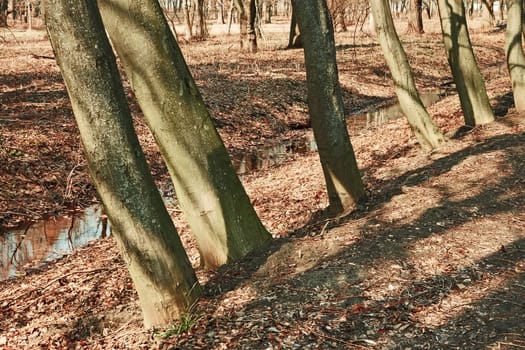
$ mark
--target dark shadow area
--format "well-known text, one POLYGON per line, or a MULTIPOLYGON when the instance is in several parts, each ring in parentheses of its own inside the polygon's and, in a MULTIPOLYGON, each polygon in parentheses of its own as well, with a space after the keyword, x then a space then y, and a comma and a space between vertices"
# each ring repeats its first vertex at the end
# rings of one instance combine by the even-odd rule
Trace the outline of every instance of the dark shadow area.
POLYGON ((502 117, 506 115, 508 113, 509 109, 514 107, 514 103, 512 91, 509 91, 509 92, 503 95, 498 96, 494 99, 496 103, 493 103, 493 110, 496 117, 502 117))

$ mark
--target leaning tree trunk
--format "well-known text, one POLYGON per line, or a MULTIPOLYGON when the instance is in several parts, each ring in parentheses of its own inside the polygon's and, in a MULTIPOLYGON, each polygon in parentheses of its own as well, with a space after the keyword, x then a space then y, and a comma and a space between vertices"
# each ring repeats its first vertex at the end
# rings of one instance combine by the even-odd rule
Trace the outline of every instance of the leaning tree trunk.
POLYGON ((99 0, 100 9, 109 35, 126 71, 149 126, 160 148, 173 180, 178 200, 198 244, 203 265, 210 267, 216 267, 239 258, 266 243, 271 237, 260 221, 232 166, 228 153, 213 124, 203 100, 156 0, 144 0, 139 3, 134 0, 99 0))
POLYGON ((310 117, 328 190, 331 211, 336 213, 347 211, 353 208, 356 202, 365 196, 364 188, 357 165, 354 153, 346 127, 343 102, 338 77, 333 27, 325 0, 294 0, 294 9, 303 39, 308 91, 308 101, 310 117))
POLYGON ((395 86, 395 90, 398 97, 401 109, 406 116, 411 127, 414 132, 417 139, 424 149, 431 149, 435 148, 444 141, 443 136, 432 121, 423 104, 417 91, 410 66, 405 52, 397 35, 387 0, 370 0, 372 13, 378 38, 388 65, 391 71, 395 86))
POLYGON ((45 0, 45 15, 49 36, 69 94, 82 139, 90 173, 110 219, 114 234, 138 293, 146 327, 167 324, 189 308, 202 293, 193 270, 179 239, 175 228, 154 183, 135 133, 113 53, 106 36, 95 2, 76 0, 45 0))
POLYGON ((521 33, 522 25, 521 21, 523 8, 523 4, 522 0, 508 0, 507 23, 507 30, 505 38, 505 50, 508 68, 512 84, 512 89, 516 111, 525 111, 525 58, 522 47, 522 35, 521 33))
POLYGON ((494 115, 491 109, 483 78, 477 64, 473 51, 468 31, 465 15, 465 9, 462 0, 438 0, 438 5, 443 36, 444 43, 448 56, 448 60, 458 92, 464 116, 465 124, 471 126, 488 123, 494 121, 494 115))

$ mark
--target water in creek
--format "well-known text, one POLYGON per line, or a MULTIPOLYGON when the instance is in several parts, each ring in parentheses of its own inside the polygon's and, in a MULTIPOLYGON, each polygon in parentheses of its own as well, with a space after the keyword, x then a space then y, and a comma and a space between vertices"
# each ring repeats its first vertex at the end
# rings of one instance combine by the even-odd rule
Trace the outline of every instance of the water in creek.
MULTIPOLYGON (((70 253, 76 248, 84 246, 90 241, 110 235, 109 223, 100 206, 93 206, 82 212, 35 223, 25 228, 8 232, 0 236, 0 281, 15 276, 19 276, 48 262, 70 253)), ((238 174, 243 174, 253 171, 279 165, 294 154, 317 151, 317 145, 310 130, 305 136, 269 145, 256 151, 236 155, 232 155, 232 162, 238 174)), ((380 108, 374 107, 366 109, 349 117, 347 121, 351 135, 369 127, 379 125, 389 120, 395 119, 403 116, 399 104, 392 103, 380 108)), ((426 93, 421 96, 425 106, 437 102, 442 96, 438 93, 426 93)))
POLYGON ((47 220, 36 222, 25 228, 11 231, 0 236, 0 280, 22 275, 26 272, 70 253, 76 248, 87 245, 91 241, 109 235, 110 231, 107 219, 103 214, 101 206, 93 206, 79 213, 47 220))
MULTIPOLYGON (((288 140, 270 144, 255 151, 232 155, 232 162, 237 173, 244 174, 257 170, 263 169, 282 164, 285 160, 295 154, 317 151, 317 145, 311 131, 303 136, 288 140)), ((395 99, 391 99, 387 103, 383 103, 379 106, 369 107, 359 112, 349 116, 346 121, 352 136, 368 128, 380 125, 390 120, 400 118, 404 116, 400 106, 395 99)), ((438 92, 428 92, 419 95, 425 107, 438 101, 442 98, 442 94, 438 92)))

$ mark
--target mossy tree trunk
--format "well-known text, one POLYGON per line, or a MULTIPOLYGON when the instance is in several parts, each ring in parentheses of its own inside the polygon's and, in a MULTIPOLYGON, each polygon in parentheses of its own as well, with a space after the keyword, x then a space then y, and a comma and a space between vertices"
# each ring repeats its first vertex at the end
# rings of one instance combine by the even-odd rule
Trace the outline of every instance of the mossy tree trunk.
POLYGON ((207 109, 157 1, 153 0, 99 0, 99 5, 106 28, 125 69, 138 101, 167 165, 173 180, 177 197, 199 247, 202 264, 208 267, 216 267, 244 256, 251 251, 264 245, 271 237, 260 221, 232 166, 228 153, 213 124, 207 109))
POLYGON ((512 89, 514 100, 516 111, 525 111, 525 59, 522 47, 522 23, 521 23, 523 8, 523 4, 522 0, 508 0, 507 23, 507 29, 505 39, 505 49, 507 64, 512 84, 512 89))
POLYGON ((372 14, 374 18, 375 27, 382 50, 393 77, 395 86, 395 90, 398 97, 401 109, 406 116, 411 127, 418 141, 423 148, 428 150, 435 148, 444 141, 443 136, 432 121, 421 100, 414 81, 412 71, 409 64, 408 59, 396 32, 387 0, 370 0, 372 14))
POLYGON ((462 0, 438 0, 438 5, 445 49, 447 50, 448 60, 458 92, 464 116, 465 124, 469 126, 474 126, 491 122, 494 120, 494 115, 491 109, 484 81, 476 61, 469 36, 465 14, 465 9, 462 0))
POLYGON ((112 225, 114 235, 131 275, 138 293, 146 327, 167 324, 189 308, 201 294, 201 289, 173 224, 150 174, 146 161, 133 128, 129 111, 112 50, 107 39, 95 2, 76 0, 45 0, 45 18, 50 39, 68 91, 81 136, 91 176, 101 198, 112 225))
POLYGON ((295 0, 293 4, 303 41, 307 78, 309 112, 315 138, 318 145, 320 158, 327 186, 331 212, 335 213, 344 212, 353 208, 357 202, 365 196, 364 188, 356 162, 355 156, 346 127, 343 102, 339 84, 333 28, 327 5, 325 0, 295 0))

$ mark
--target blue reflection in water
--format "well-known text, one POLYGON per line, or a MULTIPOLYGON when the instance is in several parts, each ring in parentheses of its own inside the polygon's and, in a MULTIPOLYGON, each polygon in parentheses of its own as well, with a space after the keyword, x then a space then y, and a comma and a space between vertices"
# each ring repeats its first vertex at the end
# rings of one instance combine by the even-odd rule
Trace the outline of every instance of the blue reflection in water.
POLYGON ((60 217, 34 223, 26 228, 8 232, 0 236, 0 280, 19 275, 23 275, 27 266, 35 267, 37 265, 54 260, 72 252, 76 248, 87 245, 90 241, 110 235, 109 224, 100 206, 92 206, 82 212, 67 216, 60 217))

